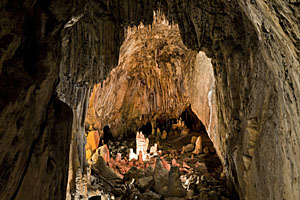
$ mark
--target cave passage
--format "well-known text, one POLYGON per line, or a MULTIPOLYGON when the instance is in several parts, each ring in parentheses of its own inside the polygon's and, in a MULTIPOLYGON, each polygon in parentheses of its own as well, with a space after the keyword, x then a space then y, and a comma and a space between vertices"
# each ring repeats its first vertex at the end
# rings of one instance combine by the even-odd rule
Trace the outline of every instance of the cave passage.
POLYGON ((150 135, 152 132, 152 127, 151 122, 148 121, 147 123, 140 128, 139 129, 138 131, 140 131, 144 134, 146 135, 150 135))
POLYGON ((128 31, 128 35, 121 48, 119 65, 113 70, 102 85, 96 85, 90 98, 90 105, 86 121, 86 127, 93 127, 87 130, 86 158, 89 165, 90 182, 88 182, 88 197, 104 196, 108 199, 158 199, 172 197, 176 197, 180 199, 238 199, 236 193, 227 187, 222 164, 218 157, 216 150, 206 131, 212 126, 212 106, 209 97, 213 87, 212 65, 203 53, 194 52, 184 46, 177 26, 171 26, 165 22, 163 16, 158 16, 154 21, 151 28, 141 25, 137 28, 128 31), (97 148, 91 149, 93 143, 93 139, 100 141, 97 148))
POLYGON ((138 129, 136 137, 129 136, 112 138, 105 135, 106 134, 111 134, 107 124, 104 129, 105 144, 101 146, 93 152, 94 154, 87 160, 90 166, 91 181, 88 186, 90 199, 96 199, 104 196, 108 199, 160 199, 163 197, 176 197, 180 199, 196 199, 200 197, 203 199, 239 199, 236 192, 228 189, 226 183, 226 178, 223 172, 223 167, 217 155, 212 142, 209 137, 202 123, 193 112, 189 106, 177 119, 172 118, 165 121, 170 125, 168 130, 163 129, 161 125, 162 120, 157 120, 161 123, 156 123, 157 128, 154 132, 150 121, 143 125, 138 129), (140 153, 137 148, 142 146, 140 153), (148 155, 142 157, 142 152, 148 155), (145 146, 145 152, 142 150, 145 146))
POLYGON ((202 131, 206 132, 206 131, 205 127, 201 121, 192 110, 190 105, 181 115, 182 120, 186 122, 186 125, 190 130, 195 131, 202 131))

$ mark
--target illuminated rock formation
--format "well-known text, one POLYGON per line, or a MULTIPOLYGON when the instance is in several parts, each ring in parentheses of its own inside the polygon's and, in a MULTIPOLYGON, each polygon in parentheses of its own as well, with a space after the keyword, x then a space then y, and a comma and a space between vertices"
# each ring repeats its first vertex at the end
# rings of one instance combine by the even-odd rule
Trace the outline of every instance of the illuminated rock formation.
POLYGON ((140 155, 141 152, 142 158, 144 160, 146 160, 147 155, 147 151, 149 143, 149 139, 144 137, 143 133, 141 132, 137 132, 136 137, 136 154, 139 155, 140 155))
POLYGON ((100 124, 100 129, 108 124, 114 136, 122 135, 134 132, 148 122, 151 122, 154 127, 156 119, 162 118, 166 120, 170 118, 178 118, 188 105, 188 99, 187 94, 183 85, 184 81, 183 68, 187 67, 187 60, 193 59, 197 53, 187 49, 183 44, 180 38, 178 27, 169 25, 161 16, 156 18, 151 27, 141 25, 137 28, 127 29, 127 38, 121 48, 119 61, 119 65, 112 71, 107 79, 100 85, 95 86, 90 103, 93 106, 89 108, 87 123, 94 124, 100 124))
POLYGON ((99 144, 100 139, 100 135, 99 135, 98 131, 89 131, 88 134, 87 139, 87 143, 91 145, 91 148, 93 151, 97 149, 99 144))

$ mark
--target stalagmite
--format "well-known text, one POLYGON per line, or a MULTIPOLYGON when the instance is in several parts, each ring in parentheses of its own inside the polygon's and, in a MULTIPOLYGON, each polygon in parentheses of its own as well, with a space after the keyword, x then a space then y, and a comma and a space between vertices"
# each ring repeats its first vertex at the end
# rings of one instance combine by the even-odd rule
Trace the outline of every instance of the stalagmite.
POLYGON ((194 149, 193 154, 197 154, 202 153, 202 138, 203 137, 199 136, 196 141, 195 147, 195 151, 194 149))
POLYGON ((137 159, 137 155, 134 153, 132 148, 130 148, 129 159, 129 160, 136 159, 137 159))
POLYGON ((151 146, 150 151, 150 155, 156 156, 157 154, 158 156, 157 151, 157 143, 155 143, 154 146, 151 146))
POLYGON ((165 130, 163 130, 161 137, 162 140, 165 140, 167 137, 167 131, 165 130))
POLYGON ((195 136, 193 136, 191 140, 191 144, 195 144, 197 140, 197 137, 195 136))
POLYGON ((149 143, 148 137, 147 139, 146 139, 143 134, 142 132, 137 132, 136 139, 136 153, 138 156, 140 151, 142 154, 142 156, 143 160, 146 160, 146 156, 149 143))
POLYGON ((159 128, 158 127, 156 132, 157 136, 159 136, 160 138, 161 132, 159 128))

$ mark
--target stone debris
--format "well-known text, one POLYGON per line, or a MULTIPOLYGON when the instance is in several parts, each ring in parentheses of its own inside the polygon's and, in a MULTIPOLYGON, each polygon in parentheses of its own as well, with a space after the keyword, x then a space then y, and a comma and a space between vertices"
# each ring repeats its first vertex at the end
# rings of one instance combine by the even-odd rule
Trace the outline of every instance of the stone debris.
POLYGON ((209 148, 207 147, 206 146, 203 150, 204 155, 205 154, 209 154, 209 148))
POLYGON ((146 146, 150 146, 150 141, 139 131, 136 136, 135 140, 127 140, 126 142, 121 139, 110 144, 110 146, 104 145, 98 148, 93 155, 88 161, 91 167, 89 186, 89 196, 99 197, 109 199, 183 199, 216 199, 216 197, 226 199, 228 193, 225 185, 226 181, 221 165, 212 172, 207 167, 204 160, 210 157, 214 158, 215 153, 211 152, 208 147, 204 148, 210 151, 210 154, 195 154, 196 149, 200 151, 199 145, 199 141, 202 141, 201 137, 197 137, 196 141, 190 137, 189 142, 195 141, 195 144, 186 144, 182 147, 184 150, 183 154, 179 154, 177 149, 173 149, 169 142, 173 136, 175 142, 182 142, 186 136, 181 135, 171 136, 166 140, 161 140, 158 148, 158 141, 152 145, 148 151, 146 146), (138 154, 134 152, 135 145, 137 145, 139 150, 138 154))
POLYGON ((186 152, 192 152, 194 150, 195 146, 194 144, 189 144, 185 146, 182 148, 182 154, 186 152))

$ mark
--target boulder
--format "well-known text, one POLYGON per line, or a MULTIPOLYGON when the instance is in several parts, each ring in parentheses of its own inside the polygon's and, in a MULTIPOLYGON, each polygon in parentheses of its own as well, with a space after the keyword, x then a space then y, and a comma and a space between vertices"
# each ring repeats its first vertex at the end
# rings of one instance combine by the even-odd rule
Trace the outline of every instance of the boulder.
POLYGON ((110 153, 108 148, 106 144, 102 146, 101 146, 98 151, 100 150, 100 151, 99 155, 103 157, 104 161, 107 163, 110 159, 110 153))
POLYGON ((161 199, 161 195, 158 194, 148 189, 142 194, 142 200, 159 200, 161 199))
POLYGON ((181 175, 178 167, 176 166, 172 166, 168 175, 168 186, 166 196, 169 197, 185 197, 187 193, 187 192, 183 187, 180 179, 180 175, 181 175))
POLYGON ((136 183, 137 186, 142 189, 147 189, 151 188, 151 187, 153 183, 153 176, 149 176, 147 177, 143 177, 138 179, 136 183))
POLYGON ((88 132, 87 141, 88 144, 91 145, 93 151, 97 149, 99 144, 100 138, 100 136, 97 130, 95 131, 90 131, 88 132))
POLYGON ((102 156, 99 156, 97 162, 93 165, 92 166, 92 170, 94 174, 111 180, 112 179, 120 179, 120 178, 114 171, 114 170, 107 166, 105 161, 104 160, 102 156))
POLYGON ((129 171, 124 175, 123 180, 126 181, 131 181, 133 179, 137 180, 140 176, 140 174, 142 171, 143 170, 139 169, 135 166, 134 166, 132 167, 131 167, 129 171))
POLYGON ((211 191, 207 194, 209 195, 209 199, 212 200, 219 200, 219 194, 215 191, 211 191))
POLYGON ((158 158, 156 158, 156 162, 154 171, 153 176, 154 181, 154 185, 153 187, 154 191, 160 194, 165 195, 167 191, 168 179, 168 171, 164 168, 163 167, 160 159, 158 158))
POLYGON ((189 144, 185 146, 184 147, 184 152, 192 152, 194 149, 195 145, 193 144, 189 144))

